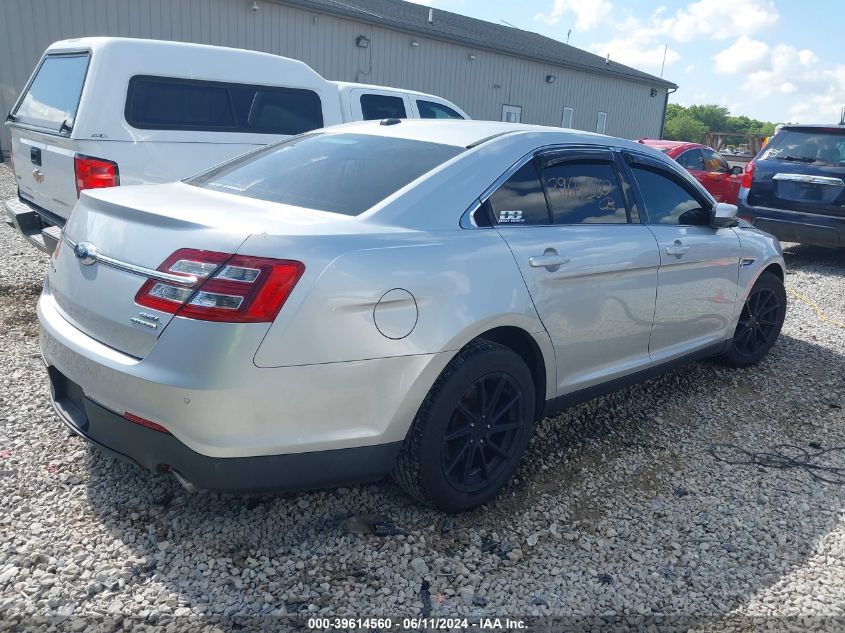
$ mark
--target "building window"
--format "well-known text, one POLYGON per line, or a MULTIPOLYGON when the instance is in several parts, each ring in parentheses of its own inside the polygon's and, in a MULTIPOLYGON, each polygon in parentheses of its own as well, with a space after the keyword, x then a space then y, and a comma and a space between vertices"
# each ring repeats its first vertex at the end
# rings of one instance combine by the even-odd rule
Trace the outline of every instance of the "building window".
POLYGON ((596 128, 596 132, 601 134, 605 134, 606 130, 607 114, 608 113, 600 111, 597 116, 596 128))
POLYGON ((564 107, 563 110, 562 124, 560 125, 564 128, 572 128, 572 125, 574 110, 572 107, 564 107))
POLYGON ((512 123, 521 123, 521 106, 508 105, 504 104, 502 111, 502 121, 512 123))

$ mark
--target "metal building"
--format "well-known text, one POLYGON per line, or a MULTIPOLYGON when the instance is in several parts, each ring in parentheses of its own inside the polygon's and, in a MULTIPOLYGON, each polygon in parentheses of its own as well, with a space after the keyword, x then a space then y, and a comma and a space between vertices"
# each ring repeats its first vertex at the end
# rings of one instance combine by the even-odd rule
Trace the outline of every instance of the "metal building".
MULTIPOLYGON (((45 48, 54 41, 74 37, 104 35, 177 40, 259 50, 303 60, 328 79, 388 85, 433 93, 451 100, 476 119, 509 120, 598 131, 627 138, 660 138, 668 94, 676 84, 537 34, 398 0, 0 0, 0 112, 7 114, 45 48)), ((2 132, 2 146, 8 155, 8 133, 2 132)))

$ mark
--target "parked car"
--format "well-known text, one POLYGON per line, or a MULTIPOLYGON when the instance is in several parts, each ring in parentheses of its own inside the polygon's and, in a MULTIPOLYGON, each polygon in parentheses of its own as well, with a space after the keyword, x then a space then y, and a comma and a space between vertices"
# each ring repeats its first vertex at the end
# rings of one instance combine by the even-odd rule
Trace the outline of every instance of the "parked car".
POLYGON ((381 478, 389 473, 414 498, 450 513, 488 502, 505 484, 519 462, 535 421, 549 412, 658 374, 692 359, 715 356, 736 367, 757 363, 776 341, 785 315, 784 264, 777 239, 752 228, 736 228, 735 206, 717 203, 690 175, 665 156, 633 142, 554 128, 492 122, 389 120, 340 126, 288 139, 176 184, 84 190, 52 258, 38 309, 41 343, 57 412, 72 430, 105 449, 153 471, 171 473, 189 488, 227 491, 316 487, 381 478))
POLYGON ((48 251, 55 247, 59 232, 82 190, 122 185, 170 182, 181 179, 260 146, 310 130, 349 121, 390 117, 469 118, 455 105, 438 97, 407 90, 327 81, 301 61, 253 51, 176 42, 119 38, 86 38, 56 42, 47 49, 7 119, 12 139, 11 148, 19 195, 5 203, 7 219, 34 245, 48 251))
POLYGON ((753 160, 747 165, 739 197, 739 215, 755 225, 785 241, 805 243, 828 247, 845 247, 845 124, 835 125, 784 125, 753 160))
POLYGON ((721 155, 710 147, 701 144, 678 141, 642 139, 638 142, 657 149, 676 161, 693 175, 714 197, 717 201, 736 204, 743 170, 740 166, 731 167, 721 155))

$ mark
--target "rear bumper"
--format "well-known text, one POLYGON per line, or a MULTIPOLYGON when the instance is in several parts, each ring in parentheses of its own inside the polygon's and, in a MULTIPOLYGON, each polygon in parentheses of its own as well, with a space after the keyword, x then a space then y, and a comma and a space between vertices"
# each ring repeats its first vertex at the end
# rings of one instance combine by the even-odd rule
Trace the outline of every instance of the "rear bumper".
POLYGON ((814 214, 763 207, 750 206, 740 199, 738 215, 749 220, 756 227, 774 235, 781 241, 796 242, 828 247, 845 247, 845 217, 840 217, 818 214, 814 214))
POLYGON ((49 370, 52 401, 57 414, 69 429, 108 454, 152 472, 172 473, 187 489, 229 492, 249 492, 277 490, 301 490, 378 480, 390 472, 402 442, 354 448, 293 454, 232 458, 216 458, 203 455, 192 450, 173 436, 135 424, 84 396, 82 390, 51 366, 49 370))
MULTIPOLYGON (((251 360, 265 329, 174 318, 148 355, 140 360, 106 346, 74 327, 60 314, 52 296, 45 290, 38 304, 41 350, 47 365, 79 388, 79 409, 88 412, 90 420, 99 420, 108 412, 118 412, 116 426, 133 425, 120 417, 126 411, 161 425, 173 434, 156 440, 186 449, 179 463, 190 463, 205 458, 217 464, 238 464, 231 459, 287 456, 289 464, 299 464, 300 455, 370 447, 356 454, 374 459, 388 448, 380 448, 403 440, 424 396, 452 355, 445 353, 274 368, 257 368, 251 360)), ((93 421, 89 438, 149 468, 176 461, 159 448, 137 456, 131 440, 124 450, 107 436, 101 438, 102 426, 93 421)), ((330 480, 334 471, 325 465, 330 480)))
POLYGON ((16 198, 12 198, 5 201, 3 205, 7 224, 14 227, 28 242, 40 250, 52 254, 61 236, 61 228, 36 207, 16 198))

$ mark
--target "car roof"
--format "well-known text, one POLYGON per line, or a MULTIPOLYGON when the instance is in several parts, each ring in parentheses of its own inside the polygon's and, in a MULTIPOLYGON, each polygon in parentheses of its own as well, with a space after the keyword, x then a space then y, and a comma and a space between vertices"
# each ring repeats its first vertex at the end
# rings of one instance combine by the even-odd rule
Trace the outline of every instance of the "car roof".
POLYGON ((798 130, 803 129, 825 131, 840 133, 845 133, 845 125, 841 124, 785 124, 779 129, 784 130, 798 130))
POLYGON ((386 119, 382 121, 353 122, 324 129, 324 133, 360 133, 431 142, 467 148, 518 134, 529 134, 545 136, 548 144, 576 143, 616 146, 642 150, 643 146, 631 141, 599 134, 556 127, 489 121, 446 119, 386 119), (397 123, 386 124, 389 120, 397 123))
POLYGON ((691 142, 674 140, 656 139, 639 139, 638 143, 654 148, 666 150, 684 147, 695 148, 695 147, 704 148, 709 147, 702 144, 691 142))

